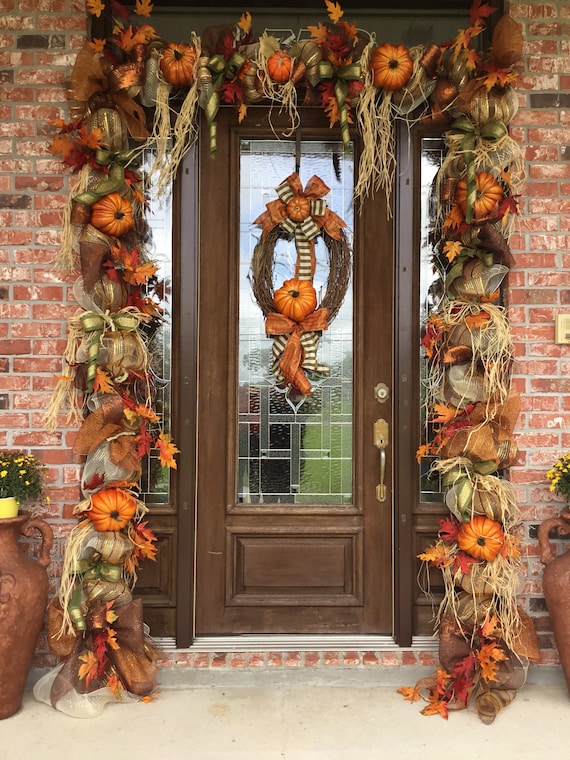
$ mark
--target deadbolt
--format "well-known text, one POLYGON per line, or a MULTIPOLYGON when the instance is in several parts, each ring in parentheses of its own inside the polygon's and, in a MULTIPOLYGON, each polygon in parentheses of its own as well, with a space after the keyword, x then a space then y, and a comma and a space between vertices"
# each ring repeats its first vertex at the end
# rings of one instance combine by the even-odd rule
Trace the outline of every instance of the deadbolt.
POLYGON ((389 397, 389 389, 387 385, 383 383, 380 383, 375 386, 374 390, 374 394, 377 401, 381 403, 385 402, 389 397))

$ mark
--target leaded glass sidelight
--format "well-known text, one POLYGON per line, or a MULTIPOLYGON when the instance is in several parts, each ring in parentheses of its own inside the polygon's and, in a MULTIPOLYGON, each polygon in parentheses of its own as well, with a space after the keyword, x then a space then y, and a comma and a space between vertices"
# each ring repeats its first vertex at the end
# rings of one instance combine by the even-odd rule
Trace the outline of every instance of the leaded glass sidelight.
MULTIPOLYGON (((293 397, 278 386, 271 370, 273 340, 265 335, 264 317, 252 294, 249 276, 253 251, 260 235, 260 229, 251 223, 265 210, 266 203, 277 198, 275 188, 296 169, 296 147, 294 142, 250 139, 240 142, 240 239, 238 385, 238 461, 237 498, 239 502, 306 504, 348 504, 352 502, 352 431, 353 361, 352 290, 350 286, 339 313, 320 339, 317 359, 330 367, 330 376, 313 378, 314 394, 303 399, 293 397)), ((304 186, 312 175, 318 175, 331 190, 324 200, 352 228, 354 161, 352 148, 345 150, 341 142, 302 140, 300 147, 301 164, 298 172, 304 186)), ((293 238, 277 240, 274 252, 273 281, 274 289, 293 276, 296 254, 293 238)), ((328 280, 328 250, 319 236, 316 246, 316 270, 313 283, 320 301, 328 280)))

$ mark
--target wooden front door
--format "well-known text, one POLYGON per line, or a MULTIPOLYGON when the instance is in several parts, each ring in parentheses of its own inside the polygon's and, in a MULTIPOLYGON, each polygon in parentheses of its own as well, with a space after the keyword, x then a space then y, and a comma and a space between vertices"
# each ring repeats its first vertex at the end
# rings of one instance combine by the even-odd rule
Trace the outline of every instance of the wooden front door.
MULTIPOLYGON (((388 634, 392 633, 392 462, 393 438, 391 397, 393 334, 393 235, 382 193, 352 216, 352 198, 357 162, 315 114, 313 124, 292 140, 277 140, 266 109, 250 109, 254 114, 238 127, 234 112, 219 114, 216 159, 209 158, 207 137, 201 147, 199 179, 198 380, 197 386, 196 543, 195 633, 199 636, 222 634, 321 633, 388 634), (275 195, 275 189, 297 166, 303 185, 315 173, 332 189, 326 200, 331 209, 349 221, 353 238, 353 277, 341 311, 322 338, 322 360, 329 361, 331 374, 299 408, 275 384, 270 371, 271 339, 265 336, 262 314, 252 296, 248 273, 251 255, 260 231, 251 224, 275 195), (388 430, 384 475, 385 499, 379 502, 380 451, 373 443, 374 422, 383 418, 388 430), (374 389, 383 382, 387 399, 380 401, 374 389)), ((284 242, 284 248, 273 253, 276 288, 291 275, 293 243, 284 242)), ((316 251, 322 282, 328 282, 327 249, 316 251)))

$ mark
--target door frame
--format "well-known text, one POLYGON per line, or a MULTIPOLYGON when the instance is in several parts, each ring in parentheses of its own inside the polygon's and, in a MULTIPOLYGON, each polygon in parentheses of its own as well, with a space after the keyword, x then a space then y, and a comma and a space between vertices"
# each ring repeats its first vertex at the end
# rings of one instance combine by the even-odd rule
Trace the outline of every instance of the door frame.
MULTIPOLYGON (((409 139, 415 140, 402 125, 397 142, 397 167, 394 189, 394 337, 391 391, 393 408, 393 430, 399 431, 391 450, 393 487, 393 545, 392 549, 393 623, 392 646, 411 646, 413 634, 412 607, 416 587, 415 560, 411 555, 413 548, 412 506, 418 498, 418 473, 414 463, 418 432, 419 374, 419 337, 418 306, 413 302, 410 309, 410 294, 418 294, 418 270, 414 260, 418 250, 417 196, 414 179, 419 171, 413 160, 417 150, 410 150, 409 139), (396 340, 397 335, 409 336, 409 340, 396 340), (414 209, 412 225, 408 210, 414 209)), ((197 147, 188 154, 178 176, 173 197, 174 227, 173 242, 174 254, 173 303, 181 305, 173 322, 173 343, 175 362, 173 377, 173 414, 175 439, 184 455, 184 463, 176 477, 175 495, 178 515, 178 535, 176 581, 176 647, 189 648, 194 641, 196 529, 197 381, 199 250, 199 213, 198 196, 200 163, 197 147), (184 197, 184 212, 180 205, 184 197)), ((361 635, 363 649, 372 640, 389 645, 390 637, 361 635)), ((313 640, 331 641, 336 636, 314 635, 313 640)), ((257 635, 255 647, 263 646, 257 635)), ((219 647, 221 638, 211 637, 219 647)), ((249 637, 239 635, 240 644, 249 637)))

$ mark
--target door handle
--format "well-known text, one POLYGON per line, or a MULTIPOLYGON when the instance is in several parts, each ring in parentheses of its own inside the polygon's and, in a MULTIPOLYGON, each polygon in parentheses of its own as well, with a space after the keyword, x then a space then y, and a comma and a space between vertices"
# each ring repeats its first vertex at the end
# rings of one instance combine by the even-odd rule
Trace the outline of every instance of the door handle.
POLYGON ((379 449, 380 461, 380 481, 376 488, 376 497, 377 501, 382 502, 386 501, 387 491, 385 483, 386 465, 386 450, 389 440, 389 426, 385 419, 380 418, 374 424, 374 445, 379 449))

